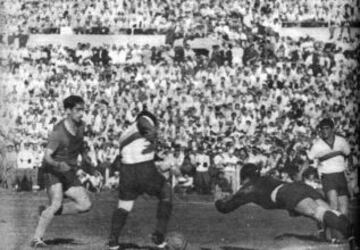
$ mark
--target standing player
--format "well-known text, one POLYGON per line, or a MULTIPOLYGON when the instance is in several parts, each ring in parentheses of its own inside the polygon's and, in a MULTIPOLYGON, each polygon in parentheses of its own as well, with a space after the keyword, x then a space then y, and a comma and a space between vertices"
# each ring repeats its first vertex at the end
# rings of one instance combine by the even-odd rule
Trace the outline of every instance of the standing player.
POLYGON ((48 194, 50 205, 42 211, 31 246, 36 247, 45 247, 46 243, 42 239, 47 227, 55 216, 60 215, 64 215, 75 214, 90 211, 91 203, 86 190, 81 184, 77 177, 77 160, 79 155, 83 153, 84 145, 83 137, 84 131, 84 125, 81 120, 84 109, 84 100, 79 96, 72 95, 63 100, 63 104, 67 117, 57 124, 49 136, 43 162, 45 183, 48 194), (73 201, 63 203, 64 196, 69 198, 73 201))
POLYGON ((135 201, 138 196, 144 193, 157 197, 159 200, 156 217, 157 221, 155 231, 152 235, 152 241, 161 249, 166 246, 165 239, 165 235, 172 210, 171 191, 171 186, 161 174, 157 170, 154 162, 156 143, 158 142, 157 131, 157 118, 151 113, 145 110, 138 114, 135 122, 128 128, 124 132, 120 138, 120 172, 119 195, 119 199, 117 207, 113 213, 111 225, 111 230, 109 238, 109 249, 116 250, 120 248, 118 240, 119 236, 129 214, 132 210, 135 201))
POLYGON ((266 209, 287 209, 291 215, 302 215, 314 219, 318 222, 325 224, 327 227, 339 230, 349 241, 351 249, 355 249, 355 240, 352 227, 347 217, 335 210, 332 210, 326 202, 322 200, 321 195, 313 188, 301 182, 286 183, 271 177, 260 177, 259 170, 254 164, 248 163, 243 166, 240 175, 242 186, 235 194, 218 200, 215 203, 217 210, 222 213, 228 213, 233 211, 239 207, 248 203, 254 203, 266 209))
POLYGON ((324 192, 331 208, 340 212, 346 215, 348 214, 349 196, 347 181, 345 176, 345 172, 347 165, 346 159, 350 154, 350 146, 344 138, 335 134, 334 129, 334 124, 332 120, 328 118, 324 118, 319 124, 320 134, 320 139, 316 140, 308 153, 308 157, 312 160, 316 160, 319 162, 318 167, 318 171, 320 175, 324 192))

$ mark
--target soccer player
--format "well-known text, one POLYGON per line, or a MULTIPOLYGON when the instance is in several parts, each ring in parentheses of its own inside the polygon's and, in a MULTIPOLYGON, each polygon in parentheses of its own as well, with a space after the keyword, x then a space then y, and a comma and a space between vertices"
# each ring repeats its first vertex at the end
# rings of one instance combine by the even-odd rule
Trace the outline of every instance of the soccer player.
POLYGON ((63 100, 64 108, 67 116, 54 127, 48 138, 48 142, 43 161, 45 184, 49 199, 49 206, 42 211, 40 217, 33 240, 31 242, 31 247, 46 247, 46 243, 42 239, 47 227, 55 216, 81 213, 89 211, 91 207, 91 203, 86 190, 81 184, 77 176, 77 162, 78 156, 84 152, 84 125, 81 119, 84 111, 84 100, 79 96, 72 95, 63 100), (63 203, 64 196, 70 198, 70 202, 63 203))
POLYGON ((235 194, 215 201, 215 206, 218 211, 222 213, 228 213, 247 203, 254 203, 266 209, 287 209, 291 215, 301 215, 312 218, 318 222, 325 224, 327 227, 336 229, 342 233, 350 242, 350 246, 354 247, 355 241, 353 234, 353 228, 347 217, 337 211, 330 208, 328 204, 324 201, 319 193, 311 187, 301 182, 286 183, 268 176, 261 177, 258 169, 254 164, 248 163, 243 166, 240 175, 242 186, 235 194))
POLYGON ((350 154, 350 146, 344 138, 335 134, 333 120, 326 118, 319 123, 320 134, 320 138, 314 142, 308 153, 308 157, 312 160, 318 160, 318 171, 321 177, 323 189, 330 206, 333 210, 337 210, 343 214, 348 215, 349 198, 349 194, 347 182, 345 175, 345 171, 347 167, 346 159, 350 154))
POLYGON ((113 213, 111 225, 111 230, 109 238, 108 246, 110 250, 116 250, 120 248, 118 240, 119 236, 129 214, 132 210, 135 201, 138 196, 144 193, 157 197, 159 201, 156 214, 157 222, 155 230, 152 236, 152 241, 156 244, 159 249, 165 248, 166 244, 165 239, 165 235, 172 210, 171 190, 171 186, 161 174, 156 169, 154 161, 156 144, 160 142, 157 135, 157 129, 158 123, 156 117, 150 112, 143 110, 138 114, 135 122, 128 128, 124 131, 120 138, 120 172, 119 195, 119 199, 117 207, 113 213))

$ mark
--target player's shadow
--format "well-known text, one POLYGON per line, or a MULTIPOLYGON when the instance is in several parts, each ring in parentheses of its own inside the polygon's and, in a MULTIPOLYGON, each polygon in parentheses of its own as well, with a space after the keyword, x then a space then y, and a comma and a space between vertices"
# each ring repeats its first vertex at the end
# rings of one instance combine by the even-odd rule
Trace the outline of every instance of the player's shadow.
POLYGON ((133 243, 121 243, 120 245, 120 249, 129 250, 137 249, 150 250, 156 250, 159 249, 153 246, 143 246, 133 243))
POLYGON ((52 244, 53 246, 58 245, 84 245, 84 243, 79 242, 74 239, 68 238, 55 238, 53 239, 46 240, 44 241, 47 245, 51 246, 52 244))
MULTIPOLYGON (((48 246, 71 245, 84 245, 87 243, 83 243, 70 238, 54 238, 56 239, 51 239, 44 241, 48 246)), ((148 250, 157 250, 158 248, 151 246, 142 246, 132 243, 121 243, 120 245, 120 249, 129 250, 137 249, 148 250)))
POLYGON ((283 233, 285 234, 278 235, 273 239, 278 240, 283 240, 287 238, 295 238, 301 240, 307 241, 320 242, 328 242, 324 239, 323 239, 311 234, 310 235, 306 235, 290 233, 283 233))
POLYGON ((224 250, 257 250, 253 248, 236 247, 230 246, 222 246, 221 249, 224 250))

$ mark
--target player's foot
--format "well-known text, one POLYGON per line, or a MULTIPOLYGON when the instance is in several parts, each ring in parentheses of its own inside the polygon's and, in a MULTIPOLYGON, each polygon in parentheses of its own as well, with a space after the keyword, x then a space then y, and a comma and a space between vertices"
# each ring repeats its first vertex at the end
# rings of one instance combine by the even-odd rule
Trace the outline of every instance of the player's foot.
POLYGON ((108 246, 107 250, 120 250, 120 246, 118 245, 114 246, 108 246))
POLYGON ((164 234, 157 232, 155 232, 151 235, 151 239, 155 245, 156 245, 158 249, 166 249, 167 244, 165 240, 164 234))
POLYGON ((107 245, 107 250, 119 250, 120 248, 119 244, 116 242, 109 242, 108 247, 107 245))
POLYGON ((41 239, 33 239, 30 244, 31 247, 36 248, 42 248, 47 247, 47 244, 41 239))
POLYGON ((41 204, 38 208, 38 214, 40 217, 42 213, 46 208, 46 206, 42 205, 41 204))

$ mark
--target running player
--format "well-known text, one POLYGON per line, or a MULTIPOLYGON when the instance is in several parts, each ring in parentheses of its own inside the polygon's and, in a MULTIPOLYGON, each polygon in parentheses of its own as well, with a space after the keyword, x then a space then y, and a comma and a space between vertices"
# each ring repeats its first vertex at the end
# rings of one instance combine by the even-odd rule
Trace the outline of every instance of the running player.
POLYGON ((81 184, 77 177, 77 157, 83 153, 84 145, 83 135, 84 133, 84 125, 81 119, 84 111, 84 100, 79 96, 72 95, 63 100, 64 108, 67 116, 55 126, 48 139, 48 143, 46 148, 43 162, 45 183, 49 199, 49 206, 42 211, 40 217, 31 246, 34 247, 45 247, 46 243, 42 239, 47 227, 55 216, 81 213, 90 211, 91 203, 86 190, 81 184), (70 198, 70 202, 63 203, 64 196, 70 198))
POLYGON ((318 192, 309 186, 301 182, 286 183, 270 177, 261 177, 258 169, 254 164, 248 163, 243 166, 240 175, 242 186, 235 194, 215 201, 215 206, 218 211, 222 213, 228 213, 233 211, 239 207, 248 203, 254 203, 266 209, 287 209, 291 215, 301 215, 312 218, 318 222, 325 224, 327 227, 336 229, 342 233, 350 242, 350 246, 354 249, 355 239, 353 235, 353 228, 346 216, 335 210, 331 209, 318 192))
POLYGON ((118 240, 119 236, 129 214, 132 210, 135 201, 138 196, 144 193, 157 197, 159 200, 156 217, 157 221, 155 231, 152 235, 152 241, 156 244, 159 249, 166 248, 165 235, 172 210, 171 187, 164 177, 156 169, 154 161, 156 144, 158 143, 157 128, 157 118, 151 113, 145 110, 138 114, 136 121, 128 128, 124 132, 120 138, 120 172, 119 195, 119 199, 117 207, 113 213, 111 225, 111 229, 108 246, 110 250, 116 250, 120 248, 118 240))

